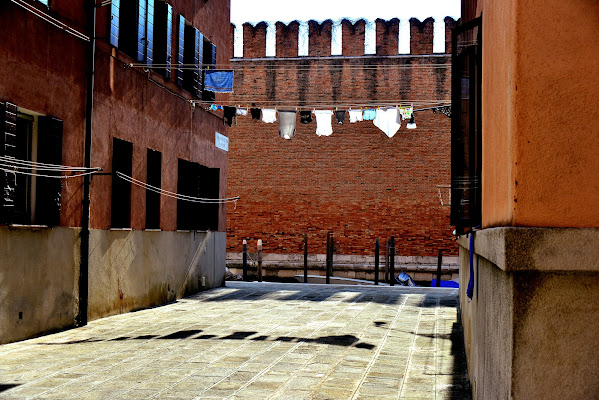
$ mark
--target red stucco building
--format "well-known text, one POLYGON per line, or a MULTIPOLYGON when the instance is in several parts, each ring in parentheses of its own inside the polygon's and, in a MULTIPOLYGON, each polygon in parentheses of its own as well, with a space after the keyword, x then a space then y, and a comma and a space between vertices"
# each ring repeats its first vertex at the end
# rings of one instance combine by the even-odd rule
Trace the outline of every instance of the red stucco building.
POLYGON ((180 0, 111 1, 106 4, 80 0, 14 0, 0 4, 1 45, 0 74, 2 188, 0 239, 0 269, 3 298, 0 308, 0 337, 2 342, 17 340, 107 315, 164 303, 187 293, 223 284, 225 249, 226 203, 191 203, 165 195, 166 191, 196 198, 225 198, 227 189, 227 152, 215 146, 215 136, 229 134, 220 116, 195 106, 195 101, 215 98, 214 93, 203 91, 202 76, 205 66, 228 65, 231 53, 229 23, 230 3, 226 0, 192 2, 180 0), (100 173, 79 177, 59 166, 101 167, 100 173), (41 162, 53 165, 52 178, 42 176, 41 162), (29 169, 16 171, 14 158, 28 162, 29 169), (155 186, 159 193, 145 189, 145 183, 155 186), (132 179, 142 182, 141 188, 132 179))

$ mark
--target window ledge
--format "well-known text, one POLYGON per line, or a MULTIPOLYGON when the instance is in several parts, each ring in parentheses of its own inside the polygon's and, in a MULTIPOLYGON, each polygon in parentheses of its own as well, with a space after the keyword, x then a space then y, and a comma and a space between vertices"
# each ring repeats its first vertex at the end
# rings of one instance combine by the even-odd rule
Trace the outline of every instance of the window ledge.
POLYGON ((113 231, 132 231, 132 228, 111 228, 108 230, 113 231))
POLYGON ((176 232, 181 233, 189 233, 192 231, 190 230, 178 230, 180 229, 176 230, 176 232))
POLYGON ((144 229, 144 231, 149 232, 162 232, 162 230, 160 229, 144 229))
POLYGON ((51 227, 47 225, 35 225, 15 224, 10 224, 8 225, 9 229, 14 229, 33 230, 39 230, 48 229, 51 227))

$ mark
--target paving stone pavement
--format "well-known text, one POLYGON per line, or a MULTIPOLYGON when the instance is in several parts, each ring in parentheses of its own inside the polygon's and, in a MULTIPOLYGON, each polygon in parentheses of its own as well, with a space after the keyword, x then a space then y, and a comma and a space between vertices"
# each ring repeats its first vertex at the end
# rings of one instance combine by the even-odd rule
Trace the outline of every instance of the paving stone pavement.
POLYGON ((197 294, 168 305, 92 321, 87 326, 29 340, 0 346, 0 399, 348 399, 469 399, 471 394, 467 378, 462 335, 457 316, 457 289, 228 282, 226 286, 197 294))

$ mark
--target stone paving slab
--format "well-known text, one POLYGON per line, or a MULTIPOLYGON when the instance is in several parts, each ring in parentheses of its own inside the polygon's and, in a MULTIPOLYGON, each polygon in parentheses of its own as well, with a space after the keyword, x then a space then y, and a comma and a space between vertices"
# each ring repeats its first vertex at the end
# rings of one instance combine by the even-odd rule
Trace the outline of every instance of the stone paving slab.
POLYGON ((0 346, 0 399, 378 399, 470 399, 461 330, 457 316, 457 289, 227 282, 227 286, 204 292, 169 305, 92 321, 87 326, 26 341, 0 346))

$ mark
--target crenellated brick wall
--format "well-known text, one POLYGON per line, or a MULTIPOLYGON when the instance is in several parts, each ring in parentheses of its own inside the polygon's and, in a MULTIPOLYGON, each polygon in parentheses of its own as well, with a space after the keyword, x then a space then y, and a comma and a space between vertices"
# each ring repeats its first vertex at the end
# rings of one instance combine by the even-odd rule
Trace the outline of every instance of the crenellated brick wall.
MULTIPOLYGON (((300 124, 298 114, 295 138, 288 141, 278 137, 278 123, 270 124, 240 116, 230 130, 228 194, 242 196, 236 208, 227 207, 228 252, 240 252, 242 239, 248 239, 251 248, 257 239, 263 239, 265 253, 297 254, 302 252, 303 233, 308 233, 310 254, 325 252, 326 231, 334 231, 337 254, 372 255, 375 238, 385 239, 394 233, 397 244, 397 254, 403 256, 435 256, 439 248, 450 249, 443 254, 456 254, 456 247, 449 221, 449 209, 440 205, 436 185, 450 184, 450 118, 428 110, 416 112, 417 130, 406 130, 406 120, 395 136, 390 139, 370 121, 350 124, 348 115, 343 125, 336 124, 333 117, 333 135, 319 138, 315 133, 317 123, 300 124)), ((376 55, 364 55, 365 21, 342 21, 342 56, 331 56, 331 21, 309 23, 309 57, 297 57, 297 39, 299 23, 276 24, 277 58, 264 58, 266 24, 244 25, 244 58, 234 58, 235 84, 232 99, 235 105, 306 109, 311 109, 316 102, 327 102, 327 109, 346 108, 348 104, 368 104, 386 102, 399 105, 414 104, 414 108, 427 108, 428 101, 450 102, 450 54, 432 54, 433 19, 422 21, 411 19, 411 55, 398 55, 399 20, 376 20, 376 55)), ((447 17, 446 25, 454 22, 447 17)))

